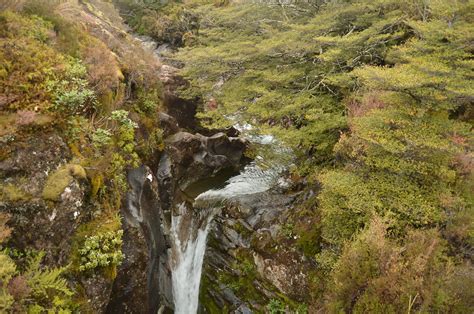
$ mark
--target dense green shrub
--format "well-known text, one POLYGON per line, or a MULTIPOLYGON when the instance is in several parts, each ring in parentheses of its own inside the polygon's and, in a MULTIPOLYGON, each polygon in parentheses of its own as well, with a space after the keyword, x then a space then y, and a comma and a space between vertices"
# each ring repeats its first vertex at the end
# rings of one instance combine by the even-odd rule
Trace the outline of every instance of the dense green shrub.
POLYGON ((119 266, 124 257, 121 251, 123 230, 119 230, 114 232, 112 231, 98 234, 98 235, 87 236, 83 245, 79 251, 81 258, 81 264, 79 268, 80 271, 84 271, 91 270, 102 267, 119 266))
POLYGON ((111 143, 112 137, 112 133, 108 130, 100 128, 97 128, 92 136, 92 141, 94 146, 98 148, 105 146, 111 143))
POLYGON ((354 241, 347 243, 340 258, 335 265, 330 283, 326 296, 326 306, 331 313, 340 311, 362 313, 384 311, 392 313, 408 312, 418 308, 421 312, 444 312, 450 309, 462 308, 469 304, 469 298, 459 299, 456 295, 463 294, 463 289, 455 291, 450 288, 450 281, 463 266, 455 266, 451 258, 446 255, 446 243, 435 230, 409 230, 401 245, 393 242, 387 236, 387 226, 377 217, 370 222, 365 230, 358 234, 354 241))
POLYGON ((272 314, 286 313, 286 308, 284 304, 279 300, 275 299, 271 299, 267 305, 267 310, 272 314))
POLYGON ((73 58, 69 58, 66 69, 63 77, 59 80, 52 81, 48 82, 48 87, 53 96, 53 109, 62 112, 70 114, 89 112, 96 109, 97 101, 94 91, 89 88, 89 84, 86 79, 87 71, 86 67, 78 60, 73 58))

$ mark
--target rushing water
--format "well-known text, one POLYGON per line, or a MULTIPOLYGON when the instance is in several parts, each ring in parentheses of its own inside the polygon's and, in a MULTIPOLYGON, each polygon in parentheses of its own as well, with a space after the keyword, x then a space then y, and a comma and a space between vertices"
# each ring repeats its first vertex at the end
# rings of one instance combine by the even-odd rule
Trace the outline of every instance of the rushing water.
POLYGON ((196 225, 199 219, 191 219, 191 223, 189 226, 182 217, 186 214, 187 209, 184 204, 180 204, 178 210, 180 215, 172 217, 172 221, 170 233, 173 245, 172 252, 172 258, 173 262, 172 269, 172 285, 175 310, 175 314, 188 314, 197 312, 198 306, 199 287, 200 283, 202 267, 206 246, 207 235, 210 227, 209 223, 213 216, 212 212, 207 214, 202 226, 196 225), (184 233, 186 239, 182 239, 184 233), (192 233, 196 231, 196 236, 192 233))
POLYGON ((254 161, 245 166, 241 172, 227 180, 223 187, 207 190, 195 197, 193 206, 195 210, 186 208, 184 203, 178 207, 178 215, 172 217, 171 236, 173 242, 172 253, 172 275, 173 295, 176 314, 192 314, 197 313, 198 308, 199 290, 203 261, 205 253, 207 236, 210 229, 212 219, 219 210, 220 204, 226 201, 235 200, 243 196, 267 191, 274 186, 284 184, 281 178, 281 174, 286 168, 291 159, 291 151, 283 146, 270 135, 260 135, 248 124, 240 125, 238 124, 234 126, 256 147, 259 154, 254 161), (191 219, 183 219, 184 215, 191 214, 191 219))
MULTIPOLYGON (((276 186, 285 184, 281 174, 292 161, 292 151, 285 147, 271 135, 263 135, 249 123, 243 123, 239 115, 226 117, 235 123, 234 127, 241 132, 241 136, 247 139, 255 149, 258 154, 254 161, 245 166, 241 172, 227 180, 216 181, 220 178, 210 178, 199 182, 200 186, 191 188, 194 191, 187 191, 194 199, 193 208, 188 208, 185 203, 179 205, 171 219, 170 235, 172 243, 171 254, 172 289, 175 309, 175 314, 194 314, 198 312, 199 290, 203 263, 206 247, 206 241, 213 217, 219 212, 222 203, 226 201, 238 201, 239 197, 252 194, 265 192, 276 186), (207 189, 211 181, 214 188, 207 189)), ((144 36, 136 36, 146 49, 153 51, 158 59, 163 60, 163 54, 169 51, 168 47, 158 45, 151 38, 144 36)))

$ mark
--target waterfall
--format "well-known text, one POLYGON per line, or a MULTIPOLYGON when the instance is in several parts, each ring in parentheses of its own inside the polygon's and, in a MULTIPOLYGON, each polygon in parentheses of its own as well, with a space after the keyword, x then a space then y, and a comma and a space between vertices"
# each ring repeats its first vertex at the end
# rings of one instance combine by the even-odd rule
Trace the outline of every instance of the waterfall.
POLYGON ((185 215, 188 210, 184 203, 179 205, 178 210, 179 215, 172 217, 172 222, 170 232, 173 245, 172 250, 172 288, 176 314, 192 314, 197 313, 199 296, 199 290, 203 261, 206 248, 206 241, 209 230, 210 222, 214 216, 213 212, 206 211, 201 213, 201 217, 189 217, 185 215), (203 223, 199 224, 200 220, 203 223))
POLYGON ((240 173, 228 179, 223 187, 209 189, 194 197, 193 205, 183 203, 179 205, 171 219, 170 235, 172 244, 171 253, 172 288, 175 310, 175 314, 197 314, 199 303, 199 288, 206 245, 206 241, 210 228, 211 222, 213 218, 225 202, 238 202, 240 198, 252 194, 265 192, 275 186, 286 184, 281 179, 281 173, 285 170, 292 160, 292 152, 276 140, 271 135, 251 134, 252 126, 248 124, 235 125, 249 141, 259 147, 259 154, 255 160, 244 167, 240 173))

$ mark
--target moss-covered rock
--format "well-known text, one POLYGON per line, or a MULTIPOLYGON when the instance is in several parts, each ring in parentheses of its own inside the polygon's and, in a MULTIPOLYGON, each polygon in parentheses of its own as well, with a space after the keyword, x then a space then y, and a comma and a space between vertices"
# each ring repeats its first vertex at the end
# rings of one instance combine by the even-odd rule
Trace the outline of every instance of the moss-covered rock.
POLYGON ((0 200, 13 202, 30 200, 31 196, 31 195, 26 192, 22 189, 18 187, 13 184, 0 184, 0 200))
POLYGON ((50 175, 48 177, 44 186, 42 196, 46 200, 57 201, 68 185, 75 179, 86 179, 86 173, 85 169, 81 166, 76 164, 68 164, 61 167, 50 175))

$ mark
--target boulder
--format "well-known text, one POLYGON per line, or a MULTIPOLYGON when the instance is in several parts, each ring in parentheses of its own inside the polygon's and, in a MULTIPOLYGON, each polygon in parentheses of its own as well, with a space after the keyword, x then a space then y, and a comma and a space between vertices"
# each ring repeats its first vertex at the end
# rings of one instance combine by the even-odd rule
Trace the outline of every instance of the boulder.
POLYGON ((165 138, 169 136, 178 132, 179 132, 179 127, 178 123, 175 118, 161 111, 158 115, 158 120, 159 118, 160 125, 163 130, 165 138))
MULTIPOLYGON (((240 167, 243 155, 247 145, 246 141, 242 139, 234 137, 229 137, 225 134, 221 133, 208 137, 198 134, 193 134, 185 132, 179 132, 166 139, 167 146, 166 151, 169 161, 162 160, 162 164, 169 163, 173 173, 173 178, 179 185, 181 190, 185 190, 187 186, 197 181, 214 175, 220 171, 228 168, 232 168, 236 169, 240 167)), ((160 165, 159 169, 163 170, 163 165, 160 165)), ((159 173, 158 176, 160 179, 163 175, 159 173)))

